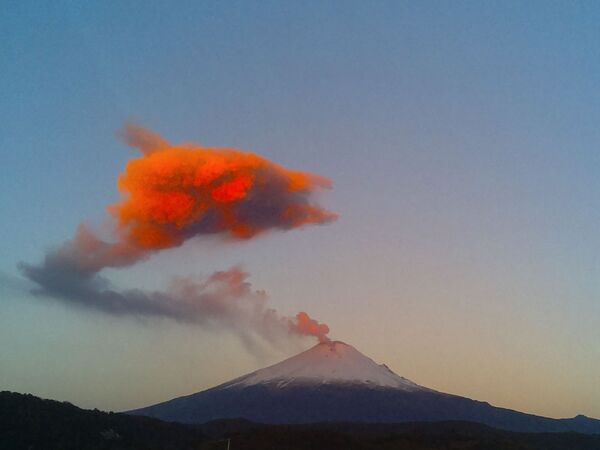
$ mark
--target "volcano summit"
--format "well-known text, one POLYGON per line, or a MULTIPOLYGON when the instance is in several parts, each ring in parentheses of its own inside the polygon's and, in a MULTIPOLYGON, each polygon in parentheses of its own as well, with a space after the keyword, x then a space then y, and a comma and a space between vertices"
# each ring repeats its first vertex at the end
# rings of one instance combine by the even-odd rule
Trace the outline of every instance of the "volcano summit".
POLYGON ((254 372, 223 385, 228 387, 257 385, 274 386, 278 387, 337 385, 389 388, 411 391, 424 389, 416 384, 394 373, 386 365, 379 365, 352 347, 340 341, 321 343, 306 351, 272 366, 254 372))
POLYGON ((129 412, 165 420, 186 423, 201 423, 216 419, 241 418, 264 423, 308 423, 342 421, 349 422, 391 423, 395 422, 461 420, 479 422, 498 428, 517 431, 540 432, 575 431, 585 433, 600 433, 600 421, 581 416, 569 419, 553 419, 495 407, 487 403, 436 391, 419 385, 394 373, 387 366, 378 364, 349 345, 339 341, 321 343, 308 350, 274 365, 256 371, 205 391, 129 412))

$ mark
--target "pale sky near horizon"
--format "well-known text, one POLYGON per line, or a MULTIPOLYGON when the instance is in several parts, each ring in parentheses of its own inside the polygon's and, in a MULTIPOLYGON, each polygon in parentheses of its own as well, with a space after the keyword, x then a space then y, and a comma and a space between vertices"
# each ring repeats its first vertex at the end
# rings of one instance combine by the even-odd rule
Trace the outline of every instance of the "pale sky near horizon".
POLYGON ((271 305, 288 316, 304 309, 331 327, 331 337, 344 341, 403 376, 427 387, 554 418, 583 414, 600 418, 600 29, 600 4, 593 2, 418 2, 291 1, 71 2, 8 2, 0 4, 0 214, 0 389, 27 392, 92 408, 124 410, 199 391, 292 355, 298 348, 268 351, 259 357, 249 354, 234 335, 171 322, 112 317, 29 295, 19 282, 18 262, 38 263, 46 250, 70 238, 79 223, 104 224, 107 205, 119 199, 115 180, 133 153, 115 134, 126 121, 135 121, 175 141, 252 150, 290 168, 318 173, 333 179, 333 190, 322 195, 321 203, 341 215, 333 224, 270 234, 236 246, 198 238, 129 269, 105 271, 119 287, 163 288, 171 277, 214 272, 240 263, 250 274, 253 287, 267 290, 271 305))

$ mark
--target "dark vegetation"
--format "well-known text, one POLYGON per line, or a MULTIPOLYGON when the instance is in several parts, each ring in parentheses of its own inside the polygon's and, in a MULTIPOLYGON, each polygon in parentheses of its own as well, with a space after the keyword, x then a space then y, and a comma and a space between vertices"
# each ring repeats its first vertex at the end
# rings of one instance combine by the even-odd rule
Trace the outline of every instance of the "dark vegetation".
MULTIPOLYGON (((240 431, 234 432, 230 423, 222 424, 230 431, 224 434, 231 437, 231 450, 252 450, 267 449, 290 450, 326 449, 363 450, 387 449, 404 450, 600 450, 600 436, 574 433, 520 433, 494 429, 485 425, 469 422, 435 422, 429 423, 384 424, 345 424, 277 425, 239 424, 240 431)), ((201 449, 216 449, 223 448, 207 442, 201 449)), ((210 431, 209 425, 215 424, 207 424, 205 430, 210 431)))
POLYGON ((115 413, 83 410, 68 403, 41 399, 33 396, 0 391, 0 450, 126 450, 191 449, 214 450, 227 448, 226 438, 231 438, 231 450, 263 450, 267 449, 290 450, 311 450, 328 449, 359 450, 382 449, 417 450, 600 450, 600 435, 588 435, 573 433, 520 433, 498 430, 481 424, 466 422, 407 423, 401 424, 362 424, 342 423, 299 425, 273 425, 257 424, 242 420, 223 420, 195 426, 170 423, 148 418, 115 413))
POLYGON ((199 443, 205 440, 205 435, 200 429, 144 417, 102 412, 97 410, 83 410, 69 403, 46 400, 30 395, 24 395, 5 391, 0 393, 0 450, 20 449, 33 450, 89 450, 119 449, 178 450, 197 449, 199 443))

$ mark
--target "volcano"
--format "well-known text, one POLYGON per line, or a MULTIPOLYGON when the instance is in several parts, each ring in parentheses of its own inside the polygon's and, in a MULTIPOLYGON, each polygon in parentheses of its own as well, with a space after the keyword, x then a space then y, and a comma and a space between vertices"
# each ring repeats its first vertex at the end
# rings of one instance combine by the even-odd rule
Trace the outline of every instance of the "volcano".
POLYGON ((378 364, 351 346, 339 341, 321 343, 308 350, 272 366, 261 369, 207 390, 128 412, 132 414, 148 416, 168 421, 187 423, 204 423, 212 420, 240 418, 263 423, 282 424, 332 422, 396 423, 403 422, 460 420, 478 422, 505 430, 532 432, 575 431, 585 433, 600 433, 600 421, 582 416, 566 419, 555 419, 528 414, 508 409, 495 407, 487 403, 426 388, 396 374, 386 366, 378 364))

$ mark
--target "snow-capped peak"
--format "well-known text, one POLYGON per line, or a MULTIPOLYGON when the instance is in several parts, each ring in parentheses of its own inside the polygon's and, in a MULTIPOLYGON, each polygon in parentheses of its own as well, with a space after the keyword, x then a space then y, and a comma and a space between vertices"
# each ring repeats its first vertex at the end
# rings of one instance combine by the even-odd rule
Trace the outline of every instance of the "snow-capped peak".
POLYGON ((363 386, 389 388, 414 391, 426 389, 392 372, 387 366, 378 364, 358 351, 353 347, 340 341, 333 341, 320 343, 308 350, 267 368, 261 369, 232 381, 223 387, 238 387, 261 384, 268 384, 280 387, 301 384, 359 384, 363 386))

